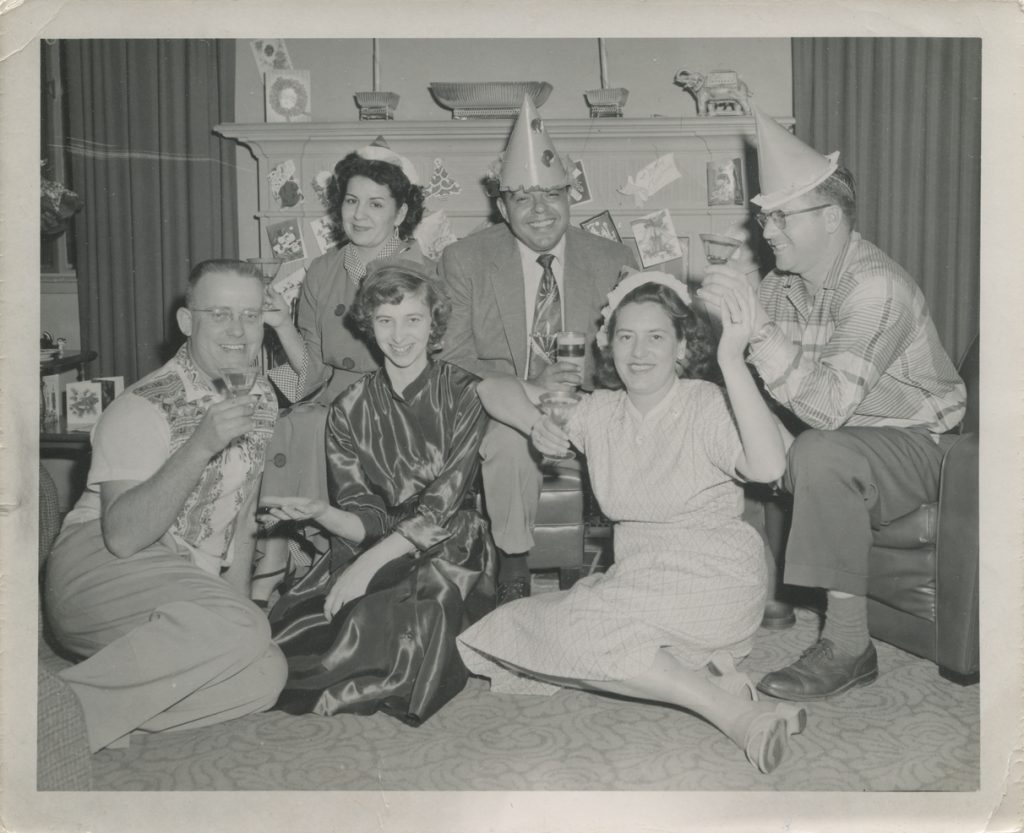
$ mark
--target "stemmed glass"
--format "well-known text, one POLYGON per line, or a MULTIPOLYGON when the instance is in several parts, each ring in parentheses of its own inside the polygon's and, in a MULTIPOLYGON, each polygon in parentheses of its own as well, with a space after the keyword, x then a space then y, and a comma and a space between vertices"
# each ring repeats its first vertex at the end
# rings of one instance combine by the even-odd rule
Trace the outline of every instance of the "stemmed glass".
POLYGON ((242 368, 231 367, 227 368, 219 368, 218 373, 227 393, 228 398, 234 399, 248 394, 253 387, 259 372, 257 367, 246 367, 242 368))
MULTIPOLYGON (((568 423, 574 409, 580 401, 580 395, 572 391, 550 391, 540 395, 540 410, 551 419, 553 423, 564 430, 568 423)), ((575 458, 575 453, 570 449, 563 455, 558 457, 547 455, 543 455, 543 462, 550 465, 575 458)))
POLYGON ((700 237, 702 241, 706 259, 709 263, 718 265, 726 263, 743 241, 733 237, 711 233, 701 233, 700 237))

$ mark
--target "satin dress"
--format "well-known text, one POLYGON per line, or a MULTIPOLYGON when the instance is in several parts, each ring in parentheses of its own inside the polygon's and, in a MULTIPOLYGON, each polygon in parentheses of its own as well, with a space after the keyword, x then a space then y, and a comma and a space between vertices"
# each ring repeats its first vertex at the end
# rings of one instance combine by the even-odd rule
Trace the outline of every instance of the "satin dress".
POLYGON ((427 719, 464 687, 468 674, 456 648, 456 634, 493 608, 496 553, 487 522, 476 509, 474 489, 479 467, 478 449, 488 420, 476 394, 477 377, 447 362, 433 362, 399 395, 383 369, 362 378, 339 397, 328 410, 326 433, 328 491, 333 505, 356 514, 363 522, 367 539, 357 547, 333 537, 331 551, 279 599, 269 614, 275 640, 288 658, 289 678, 277 707, 290 713, 367 714, 380 710, 414 726, 427 719), (334 577, 347 568, 359 554, 394 531, 415 544, 414 553, 386 564, 372 579, 365 595, 345 604, 330 623, 323 615, 324 600, 334 577))

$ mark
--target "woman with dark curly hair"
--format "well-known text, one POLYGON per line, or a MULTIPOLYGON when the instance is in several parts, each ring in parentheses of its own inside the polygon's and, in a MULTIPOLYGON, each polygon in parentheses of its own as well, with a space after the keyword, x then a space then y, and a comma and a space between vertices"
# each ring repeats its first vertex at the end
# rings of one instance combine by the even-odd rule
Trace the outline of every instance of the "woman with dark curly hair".
POLYGON ((734 659, 748 654, 763 613, 766 589, 762 539, 741 517, 743 498, 739 480, 772 482, 783 475, 787 437, 762 400, 743 358, 753 328, 755 300, 752 289, 726 297, 716 357, 726 389, 698 378, 712 367, 711 335, 691 309, 685 285, 668 274, 642 272, 628 276, 610 293, 598 339, 607 376, 620 390, 598 390, 578 403, 563 430, 533 406, 541 391, 517 380, 487 379, 478 386, 481 399, 491 415, 529 434, 536 449, 557 457, 572 443, 585 453, 593 490, 605 514, 614 521, 615 563, 604 573, 586 577, 566 591, 525 598, 502 606, 458 637, 461 654, 471 672, 491 678, 492 690, 545 694, 562 685, 658 702, 696 712, 721 729, 762 773, 772 771, 782 760, 790 735, 802 731, 806 713, 792 704, 760 703, 750 678, 735 669, 734 659))
MULTIPOLYGON (((313 260, 302 284, 294 321, 287 302, 277 293, 269 293, 276 309, 264 312, 264 321, 273 327, 289 362, 271 370, 268 374, 288 400, 299 403, 283 413, 268 449, 268 463, 263 486, 265 493, 325 497, 326 475, 323 454, 326 407, 348 386, 380 367, 380 360, 350 315, 357 290, 371 263, 400 259, 428 266, 412 234, 423 215, 424 197, 411 162, 386 147, 374 144, 348 154, 338 162, 326 191, 337 249, 313 260)), ((301 571, 325 552, 328 540, 313 529, 293 529, 290 544, 281 536, 263 541, 252 592, 256 602, 268 601, 287 566, 301 571)))
POLYGON ((387 148, 371 145, 351 153, 338 162, 326 190, 333 235, 338 248, 312 261, 300 291, 294 325, 287 311, 287 303, 277 295, 275 311, 265 313, 265 321, 274 327, 297 379, 286 380, 286 374, 270 374, 288 398, 295 402, 317 391, 317 400, 326 405, 363 374, 377 370, 379 362, 351 319, 350 311, 357 290, 370 262, 391 258, 424 263, 424 258, 412 236, 423 215, 424 200, 416 172, 408 160, 387 148))
POLYGON ((361 378, 334 401, 328 411, 326 434, 328 498, 262 496, 264 523, 298 522, 318 524, 331 538, 330 553, 284 593, 269 613, 276 640, 289 659, 289 680, 277 707, 293 713, 371 713, 379 709, 413 725, 426 719, 465 686, 467 674, 454 642, 458 631, 493 606, 496 554, 486 521, 476 509, 474 490, 479 464, 478 450, 488 419, 475 392, 479 378, 454 365, 428 357, 440 344, 451 308, 443 289, 415 264, 396 262, 372 265, 355 298, 353 320, 384 356, 384 367, 361 378))

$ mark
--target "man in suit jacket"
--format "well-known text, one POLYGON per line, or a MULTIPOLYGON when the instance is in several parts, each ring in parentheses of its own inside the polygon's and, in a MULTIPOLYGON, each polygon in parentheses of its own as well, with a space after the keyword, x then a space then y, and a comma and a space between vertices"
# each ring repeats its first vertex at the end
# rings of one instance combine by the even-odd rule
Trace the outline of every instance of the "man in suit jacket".
MULTIPOLYGON (((439 272, 454 304, 441 357, 481 376, 511 375, 553 390, 593 386, 593 355, 588 348, 583 376, 568 362, 549 364, 537 360, 529 337, 541 312, 537 299, 543 284, 553 276, 557 287, 554 304, 562 329, 586 333, 588 345, 593 343, 601 310, 624 265, 636 266, 631 252, 621 244, 569 227, 568 175, 556 153, 528 96, 512 133, 499 176, 498 208, 506 223, 483 230, 445 248, 439 272)), ((528 438, 509 427, 493 421, 481 448, 484 491, 495 541, 502 554, 497 596, 499 604, 530 594, 526 556, 533 545, 532 528, 539 500, 542 476, 535 457, 530 453, 528 438)))

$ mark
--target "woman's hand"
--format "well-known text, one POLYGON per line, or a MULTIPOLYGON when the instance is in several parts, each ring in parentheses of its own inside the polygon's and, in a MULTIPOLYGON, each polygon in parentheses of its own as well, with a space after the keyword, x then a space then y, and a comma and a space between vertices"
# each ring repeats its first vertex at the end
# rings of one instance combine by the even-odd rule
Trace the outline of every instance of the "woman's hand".
POLYGON ((560 428, 547 416, 542 416, 533 423, 530 432, 530 442, 542 454, 553 457, 563 457, 569 449, 570 443, 567 434, 560 428))
POLYGON ((720 319, 723 315, 722 305, 724 296, 728 293, 739 293, 748 287, 755 290, 755 303, 754 307, 755 319, 754 333, 767 321, 768 317, 756 296, 756 288, 759 280, 755 271, 744 273, 731 261, 726 264, 708 266, 700 286, 696 293, 697 297, 706 303, 709 312, 720 319))
POLYGON ((358 559, 335 578, 332 586, 326 597, 324 607, 324 614, 329 622, 345 604, 365 594, 369 583, 373 575, 364 569, 360 569, 360 559, 358 559))
POLYGON ((582 376, 577 365, 567 361, 562 361, 544 366, 540 375, 529 381, 549 391, 561 390, 565 391, 577 389, 583 382, 582 376))
POLYGON ((722 331, 718 346, 718 358, 720 364, 733 360, 742 360, 744 351, 757 329, 757 312, 758 302, 753 290, 749 285, 734 287, 723 287, 719 295, 722 331))
POLYGON ((265 323, 276 330, 284 325, 292 323, 291 306, 282 294, 274 289, 268 284, 264 290, 263 319, 265 323))
POLYGON ((320 520, 328 510, 328 503, 320 498, 263 496, 259 502, 259 509, 257 518, 261 524, 271 525, 281 521, 320 520))

